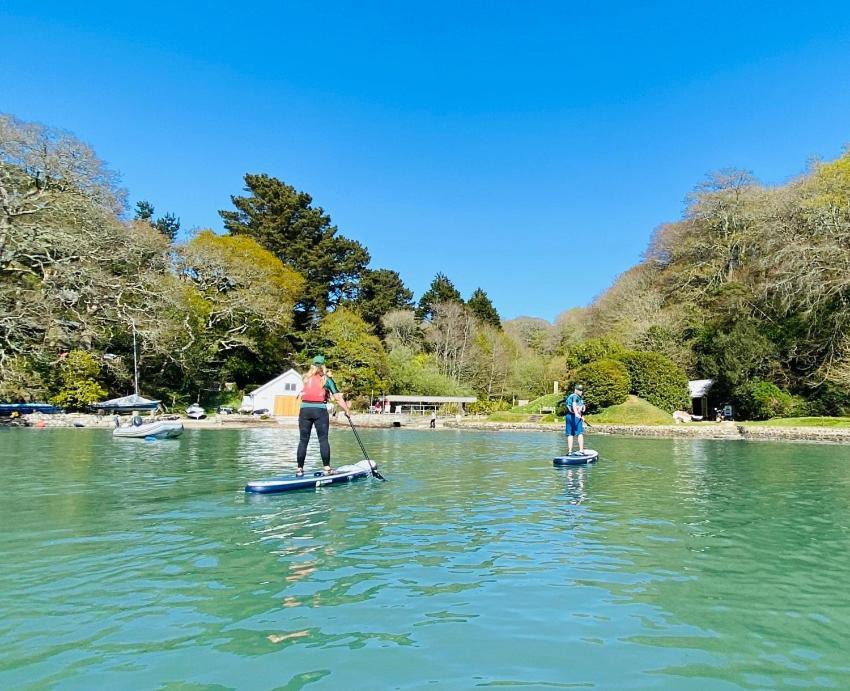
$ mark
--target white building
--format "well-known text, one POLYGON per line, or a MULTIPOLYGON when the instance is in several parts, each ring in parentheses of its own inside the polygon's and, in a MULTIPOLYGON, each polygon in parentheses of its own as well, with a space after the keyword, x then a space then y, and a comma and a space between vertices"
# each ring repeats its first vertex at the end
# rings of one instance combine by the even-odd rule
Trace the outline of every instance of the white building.
POLYGON ((279 376, 244 396, 240 407, 241 411, 249 412, 266 409, 270 415, 293 417, 297 416, 299 411, 298 397, 301 393, 303 388, 303 381, 301 376, 295 369, 291 369, 279 376))

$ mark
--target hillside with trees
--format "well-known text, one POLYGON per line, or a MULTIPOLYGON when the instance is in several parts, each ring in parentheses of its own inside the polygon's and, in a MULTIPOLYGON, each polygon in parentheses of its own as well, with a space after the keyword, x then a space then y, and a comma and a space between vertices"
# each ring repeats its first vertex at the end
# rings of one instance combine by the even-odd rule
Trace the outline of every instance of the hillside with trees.
POLYGON ((637 395, 663 411, 687 406, 687 378, 714 378, 716 396, 733 402, 749 417, 845 413, 850 403, 850 153, 833 162, 813 164, 807 173, 785 185, 769 187, 738 171, 714 175, 692 193, 682 219, 657 229, 641 262, 627 271, 588 307, 572 307, 552 323, 531 316, 504 321, 482 286, 465 297, 437 266, 431 286, 417 299, 395 269, 371 267, 368 248, 344 235, 309 194, 265 173, 245 174, 244 189, 222 205, 224 235, 200 228, 186 233, 174 211, 157 217, 153 204, 142 200, 130 213, 118 178, 87 145, 66 132, 0 114, 0 400, 49 400, 81 409, 95 399, 132 392, 132 341, 136 334, 143 391, 173 405, 197 399, 215 400, 228 382, 245 391, 291 367, 301 368, 317 350, 326 353, 345 392, 362 397, 384 393, 477 394, 481 410, 503 409, 518 399, 533 399, 581 379, 588 384, 588 402, 598 410, 637 395))

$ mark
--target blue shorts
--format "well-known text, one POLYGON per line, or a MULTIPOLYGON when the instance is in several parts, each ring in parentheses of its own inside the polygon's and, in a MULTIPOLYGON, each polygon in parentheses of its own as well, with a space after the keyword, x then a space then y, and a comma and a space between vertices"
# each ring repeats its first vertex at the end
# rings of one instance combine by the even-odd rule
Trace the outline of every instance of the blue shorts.
POLYGON ((566 424, 565 434, 571 436, 575 436, 583 434, 583 420, 571 414, 567 414, 565 422, 566 424))

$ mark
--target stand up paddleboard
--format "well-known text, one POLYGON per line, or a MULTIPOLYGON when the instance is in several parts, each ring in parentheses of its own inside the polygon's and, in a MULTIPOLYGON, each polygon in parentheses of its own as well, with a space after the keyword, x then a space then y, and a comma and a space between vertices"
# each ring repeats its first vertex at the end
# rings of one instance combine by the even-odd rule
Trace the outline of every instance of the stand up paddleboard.
POLYGON ((277 478, 249 482, 245 487, 245 493, 277 493, 294 490, 307 489, 314 489, 326 485, 342 483, 367 477, 377 465, 373 461, 363 460, 355 464, 341 466, 331 475, 326 475, 322 472, 306 473, 300 477, 293 475, 282 476, 277 478))
POLYGON ((553 460, 553 465, 558 466, 585 465, 596 462, 598 459, 599 455, 597 451, 589 449, 585 449, 583 453, 575 452, 568 455, 556 457, 553 460))

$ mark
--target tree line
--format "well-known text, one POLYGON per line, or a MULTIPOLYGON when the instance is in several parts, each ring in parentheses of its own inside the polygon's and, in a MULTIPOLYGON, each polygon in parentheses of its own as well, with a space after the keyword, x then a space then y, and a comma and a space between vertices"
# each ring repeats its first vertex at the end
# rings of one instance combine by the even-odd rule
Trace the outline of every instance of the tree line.
POLYGON ((732 402, 750 416, 847 413, 850 398, 850 152, 831 162, 814 162, 804 174, 784 185, 766 186, 740 170, 715 173, 691 193, 682 219, 657 228, 642 259, 588 306, 567 309, 552 323, 531 316, 504 321, 482 287, 464 299, 450 278, 439 271, 418 301, 394 269, 372 267, 368 248, 338 231, 329 214, 306 193, 268 174, 245 174, 244 189, 220 209, 225 234, 197 228, 180 240, 181 221, 173 211, 157 217, 153 203, 140 201, 131 215, 118 178, 85 143, 66 132, 0 114, 0 400, 53 400, 71 408, 132 391, 133 338, 137 339, 142 391, 172 404, 214 398, 229 381, 245 391, 291 367, 302 368, 315 351, 325 352, 346 392, 365 397, 383 393, 476 394, 490 410, 551 392, 553 380, 565 386, 585 376, 610 392, 637 391, 667 409, 687 405, 682 387, 687 378, 713 378, 716 402, 732 402))
POLYGON ((513 379, 523 346, 505 334, 496 308, 481 287, 464 300, 449 278, 440 273, 417 302, 395 270, 371 267, 368 248, 340 233, 328 214, 308 194, 266 174, 245 174, 245 188, 220 211, 226 234, 199 229, 178 243, 181 220, 171 211, 157 218, 151 201, 138 202, 131 216, 117 174, 106 166, 88 145, 66 132, 0 114, 0 400, 49 400, 78 409, 99 398, 132 392, 133 341, 137 342, 139 370, 144 392, 173 404, 211 397, 230 381, 245 390, 262 383, 289 366, 301 367, 317 351, 325 352, 345 389, 356 395, 388 393, 480 393, 487 398, 536 393, 543 381, 530 388, 513 379))
POLYGON ((832 162, 812 162, 805 172, 784 185, 768 186, 759 182, 749 173, 730 169, 711 175, 690 194, 682 220, 658 227, 641 262, 621 275, 590 307, 574 314, 579 330, 593 327, 597 334, 634 349, 662 353, 695 378, 713 378, 715 401, 734 403, 742 415, 751 418, 796 415, 847 415, 850 408, 850 151, 832 162))

